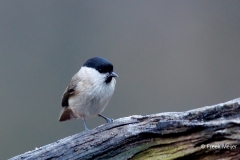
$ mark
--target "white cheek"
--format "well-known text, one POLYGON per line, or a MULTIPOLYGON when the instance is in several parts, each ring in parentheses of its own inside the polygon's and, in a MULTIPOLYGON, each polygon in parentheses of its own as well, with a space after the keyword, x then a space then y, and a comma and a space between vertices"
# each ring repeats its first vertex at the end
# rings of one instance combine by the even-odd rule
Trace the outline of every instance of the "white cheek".
POLYGON ((92 68, 85 67, 81 67, 81 68, 78 73, 78 76, 86 81, 92 82, 93 84, 98 85, 99 85, 105 81, 107 74, 102 74, 100 73, 96 70, 92 68))

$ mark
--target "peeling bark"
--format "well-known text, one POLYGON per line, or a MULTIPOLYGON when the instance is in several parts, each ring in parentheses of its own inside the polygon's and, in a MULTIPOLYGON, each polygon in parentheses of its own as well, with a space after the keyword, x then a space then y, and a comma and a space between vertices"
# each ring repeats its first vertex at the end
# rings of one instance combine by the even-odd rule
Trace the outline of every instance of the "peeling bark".
POLYGON ((79 159, 83 160, 90 159, 115 159, 119 160, 124 159, 145 159, 179 159, 215 159, 240 159, 240 99, 236 99, 231 101, 211 106, 204 107, 184 112, 174 112, 162 113, 144 116, 137 115, 118 119, 113 122, 98 127, 89 131, 70 136, 53 143, 11 158, 11 160, 35 159, 73 159, 71 160, 79 159))

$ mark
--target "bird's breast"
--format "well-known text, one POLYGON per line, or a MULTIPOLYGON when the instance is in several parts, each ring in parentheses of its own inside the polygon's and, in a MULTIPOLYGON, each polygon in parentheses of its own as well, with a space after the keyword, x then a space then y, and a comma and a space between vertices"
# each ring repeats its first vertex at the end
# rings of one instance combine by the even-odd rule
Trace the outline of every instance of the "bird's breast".
POLYGON ((111 82, 107 84, 105 83, 95 85, 91 83, 91 84, 86 85, 86 83, 79 82, 79 83, 76 89, 77 90, 76 94, 69 99, 69 106, 73 111, 79 118, 81 117, 88 118, 96 115, 102 112, 107 105, 114 91, 116 80, 113 78, 111 82))

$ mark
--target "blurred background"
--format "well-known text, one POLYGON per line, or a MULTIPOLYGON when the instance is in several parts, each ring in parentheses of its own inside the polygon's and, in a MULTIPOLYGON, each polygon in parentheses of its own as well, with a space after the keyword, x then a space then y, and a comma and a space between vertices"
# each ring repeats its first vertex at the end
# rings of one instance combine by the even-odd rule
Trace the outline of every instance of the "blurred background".
MULTIPOLYGON (((227 1, 223 0, 210 0, 194 1, 190 0, 174 1, 162 0, 140 1, 128 0, 116 1, 105 0, 99 1, 72 1, 47 0, 37 1, 27 0, 23 1, 4 0, 0 2, 0 127, 0 150, 1 159, 6 159, 77 133, 84 131, 82 119, 58 123, 58 117, 62 108, 60 104, 61 97, 72 76, 76 73, 84 62, 91 57, 98 56, 104 57, 114 64, 114 70, 119 75, 114 94, 103 115, 116 119, 132 115, 146 115, 155 113, 166 112, 184 111, 196 108, 215 104, 238 98, 240 93, 240 1, 236 0, 227 1)), ((87 121, 88 127, 92 129, 106 122, 102 119, 97 117, 87 121)))

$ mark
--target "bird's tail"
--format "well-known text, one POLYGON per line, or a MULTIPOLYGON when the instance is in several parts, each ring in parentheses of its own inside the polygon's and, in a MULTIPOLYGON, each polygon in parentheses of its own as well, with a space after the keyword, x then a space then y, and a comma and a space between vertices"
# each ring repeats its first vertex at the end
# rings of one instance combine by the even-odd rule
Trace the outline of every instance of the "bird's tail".
POLYGON ((61 112, 59 117, 59 121, 64 121, 72 119, 75 119, 76 117, 73 112, 70 108, 64 108, 61 112))

